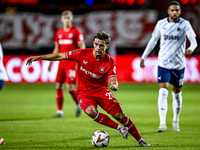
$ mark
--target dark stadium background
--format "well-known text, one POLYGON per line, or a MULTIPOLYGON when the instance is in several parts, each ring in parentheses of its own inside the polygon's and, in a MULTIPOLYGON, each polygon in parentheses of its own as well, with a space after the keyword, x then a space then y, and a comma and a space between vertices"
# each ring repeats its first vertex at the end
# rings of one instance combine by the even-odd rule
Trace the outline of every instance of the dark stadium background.
MULTIPOLYGON (((170 0, 47 0, 49 1, 43 0, 0 0, 0 14, 3 15, 10 12, 17 13, 30 12, 46 14, 51 15, 59 15, 62 11, 67 9, 72 11, 76 15, 85 14, 91 12, 98 11, 102 11, 131 10, 138 10, 142 11, 149 10, 154 10, 158 12, 158 19, 160 19, 167 16, 167 6, 170 0)), ((16 48, 10 48, 3 46, 4 51, 4 55, 8 55, 33 54, 42 54, 51 53, 53 46, 47 45, 43 47, 39 47, 34 51, 33 51, 26 47, 18 49, 16 48)), ((180 0, 182 8, 182 14, 181 16, 187 19, 187 16, 183 16, 188 12, 190 12, 195 15, 198 21, 198 26, 200 26, 200 15, 199 11, 200 7, 200 0, 180 0)), ((136 47, 116 46, 117 54, 142 54, 145 47, 136 47)), ((200 29, 194 29, 197 35, 197 39, 198 43, 200 42, 200 29)), ((194 54, 200 54, 200 48, 199 44, 196 50, 195 50, 194 54)), ((151 54, 157 54, 158 48, 159 43, 158 43, 155 50, 151 54)), ((4 46, 4 42, 0 35, 0 40, 4 46)), ((193 26, 193 20, 189 20, 191 23, 193 26)), ((86 46, 91 46, 90 44, 86 43, 86 46)))

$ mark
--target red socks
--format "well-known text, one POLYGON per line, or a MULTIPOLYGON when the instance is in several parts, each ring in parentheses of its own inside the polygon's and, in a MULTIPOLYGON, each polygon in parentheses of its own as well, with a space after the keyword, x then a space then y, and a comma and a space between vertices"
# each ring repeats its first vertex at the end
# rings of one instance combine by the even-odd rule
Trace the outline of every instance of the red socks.
POLYGON ((58 110, 62 110, 63 104, 63 90, 61 89, 57 89, 56 92, 56 96, 57 108, 58 110))
MULTIPOLYGON (((117 129, 118 125, 117 123, 113 121, 106 115, 101 113, 97 113, 97 115, 93 118, 92 119, 96 122, 103 125, 116 129, 117 129)), ((133 120, 130 120, 127 116, 126 118, 126 122, 122 123, 124 126, 129 128, 129 132, 137 141, 141 139, 141 136, 138 131, 136 127, 132 121, 133 120)))
POLYGON ((96 122, 103 125, 116 129, 117 129, 118 125, 117 123, 113 121, 106 115, 101 113, 97 113, 97 115, 93 118, 92 119, 96 122))
POLYGON ((76 92, 74 89, 73 91, 69 91, 69 92, 71 95, 76 104, 78 105, 78 102, 76 92))
POLYGON ((126 118, 126 122, 122 123, 124 126, 129 128, 129 132, 137 141, 141 139, 141 136, 138 131, 136 127, 132 121, 133 120, 130 120, 127 116, 126 118))
MULTIPOLYGON (((58 110, 62 110, 63 108, 63 100, 64 102, 63 97, 63 89, 56 89, 56 96, 57 108, 58 110)), ((77 105, 78 105, 78 102, 76 92, 74 89, 73 91, 69 91, 69 92, 77 105)))

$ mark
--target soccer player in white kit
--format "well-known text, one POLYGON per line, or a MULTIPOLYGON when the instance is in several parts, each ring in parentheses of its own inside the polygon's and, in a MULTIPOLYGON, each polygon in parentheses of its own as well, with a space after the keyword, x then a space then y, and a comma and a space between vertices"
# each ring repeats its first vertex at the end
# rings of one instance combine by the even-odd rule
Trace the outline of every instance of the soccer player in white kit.
POLYGON ((6 80, 7 82, 8 78, 8 77, 5 70, 3 63, 3 50, 0 42, 0 89, 1 91, 4 85, 6 80))
POLYGON ((158 78, 159 88, 158 105, 160 124, 157 131, 159 132, 163 132, 167 131, 166 120, 167 111, 168 107, 167 100, 168 94, 169 84, 172 84, 172 92, 173 102, 172 104, 173 108, 173 112, 172 131, 180 131, 179 120, 179 116, 181 111, 182 105, 182 94, 181 89, 183 85, 184 72, 185 68, 185 57, 190 56, 197 46, 196 37, 195 33, 192 28, 188 21, 180 17, 181 11, 181 7, 179 3, 173 0, 168 7, 168 17, 158 21, 154 30, 151 38, 147 45, 147 46, 141 58, 140 67, 143 68, 145 67, 144 62, 145 59, 150 53, 154 48, 157 43, 158 39, 160 39, 160 49, 158 55, 158 78), (186 49, 186 35, 190 42, 190 46, 186 49))

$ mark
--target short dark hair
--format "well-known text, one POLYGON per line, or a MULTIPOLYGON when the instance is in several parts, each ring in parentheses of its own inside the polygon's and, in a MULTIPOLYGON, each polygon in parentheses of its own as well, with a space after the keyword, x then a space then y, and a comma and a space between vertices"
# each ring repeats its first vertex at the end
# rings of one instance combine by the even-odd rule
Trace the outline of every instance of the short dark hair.
POLYGON ((171 1, 168 6, 168 8, 172 5, 178 5, 181 9, 181 6, 179 2, 177 1, 171 1))
POLYGON ((110 36, 107 32, 103 31, 99 32, 96 32, 95 37, 94 35, 94 39, 97 39, 104 40, 106 44, 109 44, 111 40, 110 36))

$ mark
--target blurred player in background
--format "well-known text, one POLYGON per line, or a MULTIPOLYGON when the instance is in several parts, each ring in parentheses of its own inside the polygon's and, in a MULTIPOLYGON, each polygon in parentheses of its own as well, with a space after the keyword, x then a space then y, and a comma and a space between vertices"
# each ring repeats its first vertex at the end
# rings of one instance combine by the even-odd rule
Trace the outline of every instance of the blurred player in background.
POLYGON ((152 36, 141 58, 140 67, 143 68, 145 67, 144 60, 150 53, 154 48, 159 38, 160 38, 160 48, 158 56, 158 80, 159 86, 158 107, 159 113, 160 123, 159 127, 157 131, 159 132, 163 132, 167 131, 166 120, 167 111, 168 107, 167 100, 168 94, 169 84, 172 84, 173 109, 173 113, 172 130, 175 131, 180 131, 179 120, 179 116, 181 111, 182 105, 182 94, 181 90, 183 85, 184 71, 186 62, 185 57, 190 56, 197 46, 196 37, 195 33, 192 28, 188 21, 180 17, 181 11, 181 7, 179 3, 173 0, 168 7, 168 17, 158 21, 158 22, 152 34, 152 36), (190 42, 190 46, 186 49, 186 35, 190 42))
MULTIPOLYGON (((8 77, 5 70, 3 63, 3 50, 0 42, 0 92, 2 90, 5 83, 5 81, 9 80, 8 79, 8 77)), ((4 139, 2 138, 0 138, 0 147, 1 149, 1 145, 4 143, 4 139)))
POLYGON ((3 63, 3 50, 0 42, 0 89, 1 91, 4 85, 6 80, 7 82, 8 78, 8 77, 5 70, 3 63))
MULTIPOLYGON (((63 116, 63 103, 64 99, 63 92, 64 84, 66 81, 66 88, 67 90, 70 94, 75 102, 77 106, 76 111, 76 117, 80 116, 81 110, 80 106, 78 104, 77 98, 75 90, 76 76, 76 68, 77 63, 73 61, 67 60, 63 60, 59 62, 59 66, 57 75, 56 80, 56 92, 57 112, 54 117, 57 117, 62 118, 63 116), (67 63, 69 65, 64 65, 67 63)), ((66 10, 62 12, 61 19, 62 25, 63 23, 63 28, 62 28, 58 30, 57 31, 55 35, 55 46, 53 52, 54 53, 61 53, 70 51, 76 49, 80 49, 85 48, 85 46, 83 34, 81 30, 72 25, 73 17, 73 15, 71 11, 66 10)), ((51 70, 52 62, 51 61, 48 68, 49 72, 51 70)))
POLYGON ((0 149, 2 144, 3 146, 4 140, 3 138, 2 138, 0 138, 0 149))
MULTIPOLYGON (((108 88, 108 81, 110 78, 110 89, 114 91, 118 91, 118 86, 116 68, 114 60, 107 54, 104 52, 108 49, 110 41, 110 35, 104 31, 95 33, 93 44, 94 48, 80 49, 64 53, 57 53, 32 57, 28 59, 26 64, 30 65, 33 61, 42 60, 64 60, 62 59, 73 60, 78 62, 78 85, 77 90, 79 103, 84 112, 89 116, 96 122, 111 128, 117 129, 123 138, 127 138, 129 132, 138 142, 142 147, 149 147, 150 145, 143 140, 137 129, 131 119, 125 116, 120 106, 120 105, 111 92, 108 88), (97 107, 98 105, 108 113, 110 114, 125 127, 123 127, 112 120, 106 115, 98 112, 97 107)), ((68 66, 68 63, 64 64, 68 66)))

